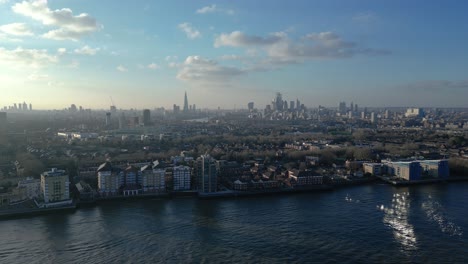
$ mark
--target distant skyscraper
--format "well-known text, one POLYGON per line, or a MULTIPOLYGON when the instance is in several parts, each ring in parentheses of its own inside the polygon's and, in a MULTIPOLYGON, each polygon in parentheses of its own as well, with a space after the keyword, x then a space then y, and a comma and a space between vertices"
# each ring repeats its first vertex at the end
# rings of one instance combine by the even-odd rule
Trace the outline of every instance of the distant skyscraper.
POLYGON ((371 112, 371 114, 370 119, 371 123, 375 123, 376 121, 376 116, 374 112, 371 112))
POLYGON ((22 104, 20 102, 18 105, 19 110, 22 110, 22 104))
POLYGON ((346 113, 346 102, 341 102, 339 103, 339 107, 338 111, 342 114, 346 113))
POLYGON ((117 107, 113 105, 109 107, 111 108, 110 109, 111 113, 114 113, 115 114, 117 110, 116 108, 117 107))
POLYGON ((144 126, 149 126, 151 121, 150 118, 151 120, 150 114, 150 110, 148 109, 144 109, 143 112, 143 122, 144 126))
POLYGON ((110 126, 111 122, 111 114, 112 113, 108 112, 106 114, 105 124, 106 126, 110 126))
POLYGON ((296 99, 296 109, 299 110, 300 110, 300 104, 301 106, 299 99, 296 99))
POLYGON ((198 184, 198 188, 199 192, 205 192, 203 193, 213 192, 217 192, 217 172, 215 162, 211 156, 207 155, 201 155, 197 160, 197 166, 196 168, 197 172, 198 184))
POLYGON ((355 103, 351 102, 350 107, 350 111, 354 111, 354 104, 355 103))
POLYGON ((356 112, 357 114, 358 110, 358 104, 355 104, 354 107, 354 112, 356 112))
POLYGON ((126 128, 127 124, 127 123, 124 113, 122 113, 119 118, 119 129, 121 129, 126 128))
POLYGON ((276 97, 274 101, 275 110, 280 111, 284 110, 283 109, 284 104, 283 102, 281 93, 277 92, 276 95, 276 97))
POLYGON ((32 111, 32 104, 30 102, 29 106, 29 110, 32 111))
POLYGON ((189 111, 189 107, 188 102, 187 94, 185 91, 184 99, 184 103, 183 112, 186 113, 189 111))
POLYGON ((28 109, 28 104, 27 106, 26 102, 23 102, 23 111, 27 111, 28 109))
POLYGON ((294 110, 295 108, 295 101, 290 101, 290 106, 289 104, 290 110, 294 110))
POLYGON ((254 109, 254 102, 249 102, 248 105, 248 110, 251 111, 254 109))

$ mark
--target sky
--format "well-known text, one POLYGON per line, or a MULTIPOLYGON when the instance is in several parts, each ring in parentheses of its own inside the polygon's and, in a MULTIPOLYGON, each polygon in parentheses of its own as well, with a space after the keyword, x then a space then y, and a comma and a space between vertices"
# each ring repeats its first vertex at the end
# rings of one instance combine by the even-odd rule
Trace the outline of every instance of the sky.
POLYGON ((28 1, 0 0, 0 108, 24 101, 32 104, 34 109, 61 109, 75 104, 84 108, 105 109, 114 103, 119 108, 146 108, 163 107, 171 109, 173 104, 183 105, 183 95, 187 92, 189 104, 196 104, 198 108, 246 108, 248 102, 255 102, 256 107, 262 108, 274 98, 276 92, 281 92, 287 101, 298 99, 308 107, 327 106, 336 107, 341 100, 367 106, 468 107, 468 28, 468 1, 450 0, 443 1, 421 0, 333 0, 203 1, 171 0, 162 1, 144 0, 126 1, 104 0, 38 0, 28 1))

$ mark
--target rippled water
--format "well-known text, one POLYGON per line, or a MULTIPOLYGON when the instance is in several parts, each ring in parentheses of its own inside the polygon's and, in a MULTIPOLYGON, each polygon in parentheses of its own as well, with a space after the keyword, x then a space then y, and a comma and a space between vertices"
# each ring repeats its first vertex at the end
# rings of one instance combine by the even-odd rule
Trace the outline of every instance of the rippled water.
POLYGON ((377 185, 346 188, 328 192, 206 201, 193 199, 153 200, 111 202, 90 208, 83 208, 72 213, 0 221, 0 263, 7 263, 172 263, 197 263, 228 262, 251 263, 308 263, 312 262, 331 263, 341 262, 348 263, 468 263, 468 183, 395 188, 387 185, 377 185))

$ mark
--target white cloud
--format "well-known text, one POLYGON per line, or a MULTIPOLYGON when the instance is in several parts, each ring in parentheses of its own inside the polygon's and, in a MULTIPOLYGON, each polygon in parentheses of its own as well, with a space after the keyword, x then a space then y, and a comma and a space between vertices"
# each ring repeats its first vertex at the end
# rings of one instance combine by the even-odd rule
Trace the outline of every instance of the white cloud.
POLYGON ((239 31, 235 31, 228 34, 222 34, 215 39, 214 47, 218 47, 225 46, 242 47, 255 46, 270 45, 278 42, 284 37, 279 34, 273 34, 267 37, 253 36, 245 34, 239 31))
POLYGON ((18 38, 13 38, 9 37, 9 35, 8 34, 0 33, 0 41, 5 42, 23 42, 23 40, 18 38))
POLYGON ((47 80, 49 79, 49 75, 45 74, 31 73, 33 74, 30 74, 27 78, 28 80, 33 81, 42 81, 47 80))
POLYGON ((229 15, 233 15, 234 13, 234 11, 230 9, 225 9, 217 7, 215 4, 211 4, 213 5, 203 7, 197 10, 196 11, 197 14, 201 14, 216 13, 224 13, 229 15))
POLYGON ((178 73, 177 78, 184 81, 195 81, 220 83, 221 84, 230 81, 234 77, 239 76, 245 74, 245 72, 237 68, 224 66, 220 65, 215 61, 211 60, 198 56, 188 56, 184 62, 179 66, 180 68, 178 73))
POLYGON ((154 70, 159 69, 160 69, 160 66, 159 65, 155 63, 152 63, 148 65, 147 64, 147 68, 154 70))
POLYGON ((47 50, 29 49, 24 49, 18 46, 15 50, 10 50, 0 47, 0 64, 8 65, 14 68, 28 67, 31 68, 41 68, 49 65, 58 62, 58 57, 54 55, 49 54, 47 50))
POLYGON ((9 0, 0 0, 0 4, 4 4, 9 2, 9 0))
POLYGON ((48 7, 47 0, 36 0, 34 1, 24 1, 20 3, 16 3, 12 8, 14 12, 31 18, 39 21, 43 24, 49 26, 54 26, 59 28, 50 31, 43 35, 44 38, 59 40, 71 40, 76 41, 83 36, 99 30, 103 27, 97 23, 96 19, 85 13, 74 16, 71 9, 67 8, 52 10, 48 7))
POLYGON ((292 39, 284 32, 277 32, 265 37, 250 35, 245 34, 239 31, 235 31, 229 34, 222 34, 215 39, 214 46, 218 48, 224 46, 241 47, 249 49, 258 48, 264 51, 271 62, 286 63, 293 63, 302 62, 306 60, 319 59, 330 59, 347 58, 359 55, 384 55, 389 53, 388 51, 362 47, 354 42, 344 40, 336 34, 331 32, 312 33, 304 36, 299 39, 292 39))
POLYGON ((57 51, 58 54, 61 55, 65 54, 67 51, 67 49, 65 48, 58 48, 57 51))
POLYGON ((201 33, 196 29, 192 27, 190 23, 185 22, 178 25, 179 29, 183 31, 187 36, 190 39, 195 39, 201 37, 201 33))
POLYGON ((125 67, 121 65, 117 66, 119 67, 116 67, 117 70, 121 72, 128 72, 128 69, 125 67))
POLYGON ((74 53, 84 55, 94 55, 101 49, 97 48, 92 48, 87 45, 86 45, 81 48, 77 49, 74 50, 74 53))
POLYGON ((32 36, 33 34, 31 30, 23 23, 10 23, 12 24, 8 24, 0 26, 0 31, 1 31, 7 34, 17 36, 32 36))

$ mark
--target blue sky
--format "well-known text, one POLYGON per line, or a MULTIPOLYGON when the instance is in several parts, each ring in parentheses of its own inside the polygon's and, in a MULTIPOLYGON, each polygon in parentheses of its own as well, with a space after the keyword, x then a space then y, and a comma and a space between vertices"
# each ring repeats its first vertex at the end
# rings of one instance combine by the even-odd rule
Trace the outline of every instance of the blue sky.
POLYGON ((299 98, 307 106, 335 106, 342 100, 353 101, 362 106, 448 106, 467 107, 468 81, 466 74, 468 67, 468 19, 464 13, 468 8, 467 1, 337 1, 333 0, 319 1, 146 1, 74 0, 26 1, 0 0, 0 107, 26 101, 38 109, 64 108, 73 103, 88 108, 109 108, 111 95, 119 108, 150 108, 162 106, 167 108, 183 103, 183 92, 187 91, 190 103, 198 107, 223 108, 246 107, 247 102, 254 101, 259 108, 271 101, 278 90, 286 100, 299 98))

